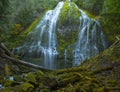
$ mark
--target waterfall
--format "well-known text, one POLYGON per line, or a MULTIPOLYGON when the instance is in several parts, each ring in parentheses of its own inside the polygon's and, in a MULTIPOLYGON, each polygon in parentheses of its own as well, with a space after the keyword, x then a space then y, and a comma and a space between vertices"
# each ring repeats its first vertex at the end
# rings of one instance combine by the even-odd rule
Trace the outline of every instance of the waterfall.
MULTIPOLYGON (((55 9, 47 11, 45 15, 42 19, 33 30, 29 33, 25 42, 22 46, 18 47, 13 49, 13 52, 19 55, 30 58, 30 57, 39 58, 40 58, 40 62, 42 62, 42 64, 41 65, 46 68, 53 69, 59 68, 56 66, 58 65, 63 68, 64 66, 65 68, 68 61, 71 60, 72 62, 72 66, 80 65, 83 61, 98 54, 99 52, 104 50, 107 46, 106 47, 106 42, 104 38, 105 38, 101 28, 100 24, 97 20, 89 18, 85 12, 78 8, 76 4, 70 2, 70 0, 67 0, 70 8, 72 3, 79 11, 81 15, 80 16, 78 20, 80 21, 79 28, 80 29, 76 29, 79 31, 78 36, 78 37, 75 43, 68 46, 68 48, 64 48, 63 56, 64 60, 61 62, 60 63, 57 57, 59 54, 58 50, 57 49, 58 42, 57 41, 57 36, 56 31, 58 26, 59 16, 61 12, 62 7, 63 9, 64 2, 59 2, 55 9), (69 59, 69 50, 67 50, 70 46, 72 48, 72 52, 73 60, 72 60, 70 59, 69 59)), ((71 64, 70 62, 69 64, 71 64)))
POLYGON ((69 0, 65 0, 69 2, 71 1, 69 0))
POLYGON ((48 68, 52 69, 50 68, 55 68, 54 61, 58 53, 57 49, 56 48, 56 43, 57 41, 55 31, 56 31, 56 27, 59 15, 61 9, 64 4, 64 2, 62 2, 58 3, 58 4, 54 10, 49 10, 45 15, 38 25, 36 26, 35 30, 28 34, 27 40, 28 39, 29 41, 30 39, 32 43, 27 42, 27 45, 25 42, 24 46, 21 46, 17 48, 17 53, 21 53, 22 49, 29 49, 25 52, 30 55, 30 54, 32 55, 33 54, 37 56, 35 57, 43 57, 44 59, 44 67, 48 68))
POLYGON ((80 25, 80 29, 79 29, 80 31, 78 35, 78 39, 76 43, 75 44, 73 51, 74 62, 73 63, 74 67, 76 65, 80 65, 81 61, 84 61, 85 59, 89 59, 89 58, 94 56, 98 54, 98 53, 106 48, 106 44, 103 39, 104 39, 104 36, 101 30, 100 31, 100 26, 97 22, 96 20, 90 19, 86 17, 85 19, 82 15, 80 19, 81 24, 80 25))
POLYGON ((107 47, 104 35, 103 34, 101 27, 98 21, 94 19, 89 18, 86 14, 75 5, 76 7, 77 8, 78 8, 81 13, 80 19, 80 23, 79 30, 78 39, 74 46, 73 53, 73 66, 80 65, 81 62, 85 60, 98 54, 98 53, 106 48, 107 48, 107 47))
POLYGON ((65 48, 64 55, 64 59, 66 63, 67 60, 67 50, 65 48))

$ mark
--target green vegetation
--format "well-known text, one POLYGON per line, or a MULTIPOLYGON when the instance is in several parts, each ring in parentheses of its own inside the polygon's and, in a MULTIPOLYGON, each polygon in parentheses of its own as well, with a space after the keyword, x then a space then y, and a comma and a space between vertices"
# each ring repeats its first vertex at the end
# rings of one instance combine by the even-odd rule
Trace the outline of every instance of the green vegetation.
POLYGON ((115 40, 115 36, 116 36, 120 35, 120 30, 119 32, 120 28, 120 21, 117 20, 120 20, 120 16, 119 18, 120 14, 120 11, 119 0, 115 0, 113 1, 109 0, 105 0, 103 7, 103 9, 101 15, 101 19, 100 20, 104 30, 104 32, 107 36, 107 37, 112 44, 115 40))
POLYGON ((70 2, 65 2, 63 7, 62 7, 58 22, 57 36, 58 42, 58 50, 60 53, 60 54, 59 58, 63 58, 64 56, 64 51, 66 48, 69 54, 68 55, 69 59, 72 59, 72 49, 71 47, 67 47, 73 44, 77 39, 79 26, 80 22, 79 17, 80 19, 80 12, 78 8, 75 7, 77 6, 73 5, 75 4, 71 2, 69 3, 70 2))
POLYGON ((59 19, 59 25, 62 26, 69 25, 67 24, 72 25, 79 24, 79 20, 80 14, 79 8, 78 10, 73 3, 71 3, 65 2, 60 14, 59 19))
POLYGON ((23 40, 24 39, 25 39, 26 34, 33 29, 33 28, 39 21, 43 15, 47 10, 52 9, 56 6, 59 1, 55 0, 56 1, 52 0, 23 0, 17 1, 19 0, 1 0, 0 3, 0 34, 1 32, 0 37, 0 42, 4 42, 11 50, 14 47, 19 46, 23 40), (20 28, 20 29, 17 27, 19 24, 20 28), (30 25, 31 23, 31 27, 30 25), (21 29, 21 33, 20 31, 21 29))
POLYGON ((41 19, 41 16, 40 16, 34 20, 31 24, 25 31, 23 34, 26 36, 26 35, 34 29, 38 22, 39 23, 41 19))
POLYGON ((88 16, 89 17, 95 19, 97 17, 91 14, 87 11, 84 10, 84 11, 88 16))
MULTIPOLYGON (((114 91, 119 92, 120 90, 120 41, 117 42, 117 43, 113 45, 109 48, 95 57, 92 58, 83 62, 80 66, 67 69, 57 70, 50 72, 41 72, 43 71, 30 72, 30 69, 27 68, 20 65, 17 65, 19 67, 15 67, 16 65, 12 66, 14 64, 10 63, 11 64, 5 64, 5 59, 0 58, 0 83, 1 83, 6 87, 2 89, 0 89, 0 92, 116 92, 114 91), (9 80, 9 77, 12 73, 14 77, 14 81, 9 80), (3 75, 5 77, 6 75, 6 80, 3 79, 3 75), (13 67, 13 70, 10 68, 13 67), (11 67, 8 66, 10 65, 11 67), (25 73, 23 74, 20 73, 25 73)), ((10 49, 17 46, 22 43, 28 33, 33 30, 36 25, 40 20, 44 13, 49 9, 53 9, 57 3, 62 0, 1 0, 0 3, 0 42, 4 42, 9 48, 10 49)), ((114 43, 116 39, 116 36, 120 37, 120 30, 119 32, 120 26, 120 11, 119 0, 70 0, 76 3, 79 7, 88 11, 86 14, 92 18, 98 18, 100 21, 102 25, 104 32, 111 43, 114 43), (93 13, 93 15, 89 14, 88 12, 93 13)), ((58 38, 58 43, 59 43, 57 47, 60 53, 58 54, 60 54, 59 58, 65 57, 63 55, 65 48, 66 50, 67 48, 70 61, 72 61, 72 46, 74 42, 75 42, 77 38, 79 21, 80 13, 79 11, 71 1, 70 5, 70 7, 68 2, 65 2, 65 3, 61 11, 58 22, 58 27, 57 32, 58 38), (71 47, 67 47, 70 45, 71 43, 71 47)))
POLYGON ((75 92, 110 92, 119 91, 120 86, 119 83, 120 81, 118 80, 120 77, 119 68, 120 60, 119 55, 120 57, 120 53, 117 52, 120 51, 120 41, 118 41, 117 44, 114 45, 94 58, 87 60, 84 62, 83 62, 81 66, 71 68, 67 69, 58 70, 51 72, 44 72, 40 71, 26 74, 23 76, 22 83, 20 81, 20 85, 18 81, 14 82, 6 81, 4 84, 8 86, 4 89, 1 90, 8 90, 8 89, 15 92, 28 92, 29 89, 29 92, 39 91, 42 92, 72 92, 70 91, 75 92))
POLYGON ((70 0, 74 2, 78 5, 78 7, 84 10, 86 10, 90 12, 91 14, 95 15, 99 15, 101 13, 103 4, 105 0, 70 0))
POLYGON ((72 32, 67 32, 69 33, 66 32, 64 36, 62 35, 58 35, 58 39, 59 45, 58 46, 58 50, 60 53, 60 54, 59 58, 63 58, 64 57, 64 53, 65 49, 67 50, 68 58, 71 59, 72 59, 72 54, 73 46, 72 45, 76 42, 78 34, 77 35, 78 31, 77 29, 74 33, 74 31, 72 32))

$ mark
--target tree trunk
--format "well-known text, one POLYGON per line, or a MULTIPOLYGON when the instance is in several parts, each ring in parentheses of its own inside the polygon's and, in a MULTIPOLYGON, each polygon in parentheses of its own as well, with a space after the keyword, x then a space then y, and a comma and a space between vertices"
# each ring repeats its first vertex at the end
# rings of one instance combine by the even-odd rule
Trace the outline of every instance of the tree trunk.
POLYGON ((51 70, 44 68, 41 66, 36 65, 22 60, 16 59, 13 57, 12 56, 12 55, 9 50, 5 47, 5 45, 1 43, 0 46, 0 57, 4 58, 5 59, 7 60, 5 61, 9 61, 15 64, 19 64, 32 68, 44 71, 51 71, 51 70))

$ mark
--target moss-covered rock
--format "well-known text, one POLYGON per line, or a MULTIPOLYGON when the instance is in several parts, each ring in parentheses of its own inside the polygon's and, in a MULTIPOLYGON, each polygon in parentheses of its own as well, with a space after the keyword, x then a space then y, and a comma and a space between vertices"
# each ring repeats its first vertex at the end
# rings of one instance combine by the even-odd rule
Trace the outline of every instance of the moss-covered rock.
POLYGON ((61 12, 59 18, 59 25, 64 26, 69 24, 72 25, 79 24, 80 11, 79 10, 75 5, 74 3, 70 2, 64 2, 64 4, 61 10, 61 12))
POLYGON ((14 80, 16 81, 20 81, 18 82, 22 81, 22 76, 20 75, 14 75, 14 80))
POLYGON ((35 92, 33 91, 34 87, 32 84, 28 83, 23 83, 22 85, 21 83, 19 90, 18 88, 17 92, 35 92))
POLYGON ((19 82, 10 80, 9 81, 8 79, 4 81, 4 87, 13 87, 20 84, 19 82))
POLYGON ((30 83, 35 85, 37 83, 36 80, 35 75, 33 73, 29 73, 25 75, 23 80, 26 82, 30 83))
POLYGON ((67 49, 68 55, 69 60, 71 57, 72 59, 72 47, 67 47, 73 44, 77 39, 78 32, 80 21, 79 19, 81 14, 80 13, 79 9, 76 7, 74 3, 70 2, 64 2, 64 4, 62 8, 59 16, 58 25, 56 33, 57 33, 58 44, 57 48, 59 52, 59 58, 64 58, 64 53, 65 49, 67 49))
MULTIPOLYGON (((94 58, 87 60, 81 64, 81 66, 71 68, 67 69, 57 70, 53 72, 44 72, 44 73, 40 71, 33 73, 29 73, 25 75, 27 75, 26 78, 23 79, 23 83, 20 85, 14 86, 14 88, 12 88, 11 83, 7 83, 11 85, 9 85, 5 86, 8 87, 3 90, 6 90, 9 88, 11 91, 15 90, 15 92, 54 92, 93 92, 112 92, 117 91, 119 92, 120 84, 119 86, 120 72, 120 59, 118 51, 120 50, 120 41, 117 41, 117 43, 111 46, 111 47, 94 58)), ((4 92, 6 91, 2 91, 4 92)))

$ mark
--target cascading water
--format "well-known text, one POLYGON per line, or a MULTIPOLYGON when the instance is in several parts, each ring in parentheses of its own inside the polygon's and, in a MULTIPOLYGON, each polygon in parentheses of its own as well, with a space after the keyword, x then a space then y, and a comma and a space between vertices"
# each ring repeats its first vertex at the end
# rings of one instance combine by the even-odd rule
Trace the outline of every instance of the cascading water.
POLYGON ((73 58, 74 58, 73 62, 73 66, 80 65, 80 63, 86 59, 87 59, 96 55, 101 51, 103 51, 106 47, 107 49, 107 45, 105 41, 105 37, 104 36, 100 25, 98 21, 94 19, 89 18, 86 14, 75 5, 80 11, 81 12, 80 21, 79 31, 77 43, 76 41, 73 51, 73 58))
MULTIPOLYGON (((58 43, 57 42, 57 36, 56 32, 57 28, 57 24, 59 20, 59 16, 61 12, 61 10, 64 4, 64 2, 59 2, 57 6, 54 10, 50 10, 48 11, 40 22, 33 31, 29 33, 27 37, 28 41, 25 42, 24 45, 19 47, 15 48, 13 52, 22 55, 20 54, 24 53, 24 56, 30 58, 30 57, 34 57, 41 58, 41 61, 44 61, 42 65, 43 66, 46 68, 53 69, 59 68, 57 67, 56 66, 56 61, 58 66, 59 59, 58 61, 57 57, 59 54, 57 47, 58 43)), ((94 19, 89 18, 88 16, 73 3, 70 2, 70 0, 67 0, 69 4, 69 7, 71 7, 71 4, 74 4, 74 5, 79 11, 81 15, 79 19, 80 21, 79 32, 77 41, 73 44, 70 45, 72 46, 67 46, 72 48, 73 61, 72 66, 74 66, 78 65, 83 61, 98 54, 98 53, 106 48, 106 42, 103 35, 101 27, 99 23, 99 22, 94 19)), ((61 62, 64 64, 62 65, 67 64, 68 60, 67 60, 69 57, 67 48, 64 48, 64 61, 61 62)), ((61 65, 60 66, 63 68, 61 65)))
POLYGON ((25 42, 24 46, 18 47, 17 49, 19 54, 20 52, 21 54, 21 50, 19 53, 19 49, 22 50, 22 48, 28 49, 27 52, 27 54, 30 54, 37 53, 37 55, 42 55, 40 56, 44 58, 44 67, 48 68, 52 69, 50 68, 55 68, 54 62, 56 55, 57 57, 58 51, 56 50, 56 46, 57 42, 56 44, 57 41, 55 31, 56 31, 56 27, 60 11, 64 3, 65 2, 60 2, 54 10, 49 10, 45 15, 41 21, 37 26, 35 29, 36 30, 28 34, 28 39, 30 38, 32 41, 32 43, 28 43, 26 44, 25 42))

